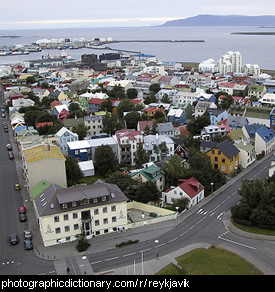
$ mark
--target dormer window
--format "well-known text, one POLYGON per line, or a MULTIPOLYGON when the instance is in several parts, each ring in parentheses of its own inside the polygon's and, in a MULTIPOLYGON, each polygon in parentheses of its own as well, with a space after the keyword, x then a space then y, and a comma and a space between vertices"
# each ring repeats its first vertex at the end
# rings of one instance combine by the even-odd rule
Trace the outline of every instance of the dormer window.
POLYGON ((67 203, 63 203, 62 206, 63 209, 67 208, 67 203))
POLYGON ((102 202, 105 201, 106 201, 106 196, 103 196, 102 198, 102 202))

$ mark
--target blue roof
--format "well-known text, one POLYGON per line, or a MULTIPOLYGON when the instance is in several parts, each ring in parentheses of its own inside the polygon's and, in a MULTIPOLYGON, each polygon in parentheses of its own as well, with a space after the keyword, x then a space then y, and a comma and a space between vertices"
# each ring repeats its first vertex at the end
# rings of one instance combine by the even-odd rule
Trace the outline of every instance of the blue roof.
POLYGON ((261 127, 263 126, 259 124, 248 124, 246 125, 245 126, 245 127, 250 138, 255 138, 255 134, 257 130, 261 127))
POLYGON ((273 139, 275 136, 274 132, 273 130, 268 128, 263 125, 263 126, 260 127, 256 132, 266 143, 273 139))

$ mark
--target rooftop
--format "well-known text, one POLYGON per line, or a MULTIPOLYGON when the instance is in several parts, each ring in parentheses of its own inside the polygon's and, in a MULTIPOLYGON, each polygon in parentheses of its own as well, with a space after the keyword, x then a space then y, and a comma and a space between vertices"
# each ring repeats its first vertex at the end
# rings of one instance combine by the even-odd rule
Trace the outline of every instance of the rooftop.
POLYGON ((25 150, 24 152, 25 154, 25 158, 27 162, 28 163, 32 163, 45 159, 60 159, 65 160, 65 158, 60 149, 58 146, 50 145, 39 145, 25 150))

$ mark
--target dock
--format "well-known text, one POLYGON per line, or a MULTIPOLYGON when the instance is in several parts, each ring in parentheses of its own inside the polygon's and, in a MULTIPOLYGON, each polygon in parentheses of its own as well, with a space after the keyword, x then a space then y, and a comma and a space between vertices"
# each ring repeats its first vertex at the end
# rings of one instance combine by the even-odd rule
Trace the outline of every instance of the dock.
POLYGON ((131 42, 163 42, 168 43, 166 42, 177 43, 194 42, 205 42, 205 40, 115 40, 107 42, 110 43, 114 43, 131 42))

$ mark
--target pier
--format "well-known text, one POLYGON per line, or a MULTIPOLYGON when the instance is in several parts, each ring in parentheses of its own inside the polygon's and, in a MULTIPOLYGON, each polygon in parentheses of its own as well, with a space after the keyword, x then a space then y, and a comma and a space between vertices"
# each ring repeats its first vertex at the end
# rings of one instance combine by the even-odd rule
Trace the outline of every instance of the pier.
POLYGON ((114 43, 131 42, 166 42, 177 43, 194 42, 205 42, 205 40, 112 40, 114 41, 110 41, 106 43, 114 43))

